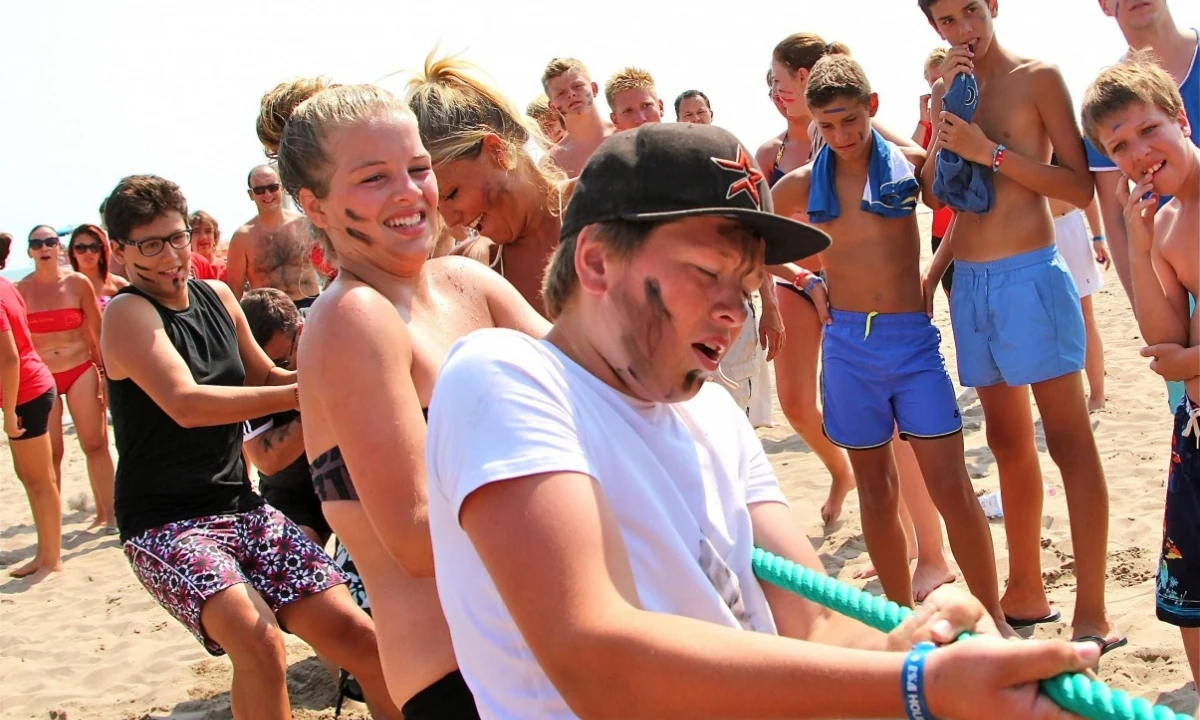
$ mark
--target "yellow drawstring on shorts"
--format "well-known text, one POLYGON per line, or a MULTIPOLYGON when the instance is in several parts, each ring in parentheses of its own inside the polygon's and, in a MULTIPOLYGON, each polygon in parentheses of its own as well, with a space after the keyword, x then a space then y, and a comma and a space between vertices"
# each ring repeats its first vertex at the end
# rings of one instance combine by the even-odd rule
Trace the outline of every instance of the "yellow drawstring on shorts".
POLYGON ((873 317, 879 314, 877 311, 872 311, 867 314, 866 323, 865 329, 864 340, 868 338, 870 334, 871 329, 871 325, 873 317))

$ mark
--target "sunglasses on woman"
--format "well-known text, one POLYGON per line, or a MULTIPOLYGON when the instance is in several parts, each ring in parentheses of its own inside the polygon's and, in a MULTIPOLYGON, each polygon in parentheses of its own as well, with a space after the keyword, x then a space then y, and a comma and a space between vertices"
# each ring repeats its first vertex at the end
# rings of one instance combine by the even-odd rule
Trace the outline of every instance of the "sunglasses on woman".
POLYGON ((60 243, 59 238, 55 237, 42 239, 31 239, 27 242, 30 249, 35 250, 41 249, 44 247, 57 247, 60 243))
POLYGON ((99 244, 87 243, 78 243, 73 246, 73 250, 76 254, 85 253, 89 253, 96 254, 100 253, 102 248, 99 244))

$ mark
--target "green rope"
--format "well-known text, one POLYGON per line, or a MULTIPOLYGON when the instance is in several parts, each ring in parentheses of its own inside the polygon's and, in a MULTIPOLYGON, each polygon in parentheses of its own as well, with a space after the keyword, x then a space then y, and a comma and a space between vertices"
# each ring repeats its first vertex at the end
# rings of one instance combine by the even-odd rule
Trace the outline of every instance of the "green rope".
MULTIPOLYGON (((893 630, 912 614, 912 610, 866 592, 756 547, 752 561, 753 570, 758 578, 886 633, 893 630)), ((1164 706, 1156 706, 1144 699, 1132 697, 1122 691, 1110 689, 1101 682, 1092 680, 1083 674, 1071 673, 1040 682, 1042 692, 1062 708, 1092 720, 1192 720, 1187 716, 1179 714, 1164 706)))

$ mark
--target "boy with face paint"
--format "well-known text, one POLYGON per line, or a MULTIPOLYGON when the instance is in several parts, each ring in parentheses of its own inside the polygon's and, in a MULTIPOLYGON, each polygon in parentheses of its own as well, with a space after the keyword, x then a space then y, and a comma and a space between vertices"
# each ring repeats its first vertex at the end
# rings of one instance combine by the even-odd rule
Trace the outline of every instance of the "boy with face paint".
MULTIPOLYGON (((965 619, 995 635, 996 627, 978 601, 946 587, 931 595, 917 623, 886 636, 756 580, 750 564, 754 544, 820 570, 820 561, 790 513, 757 437, 726 392, 707 382, 747 316, 746 298, 759 284, 765 265, 795 261, 828 247, 827 236, 773 213, 765 178, 736 137, 711 125, 656 123, 613 135, 587 162, 563 220, 562 240, 547 271, 543 294, 554 325, 543 340, 505 329, 482 329, 455 342, 433 390, 426 443, 429 524, 441 600, 461 669, 484 717, 498 719, 602 717, 900 717, 906 712, 900 689, 903 653, 927 629, 948 640, 965 619), (488 428, 487 433, 463 433, 464 425, 488 428)), ((1074 717, 1035 697, 1031 679, 1099 656, 1095 646, 1039 642, 1008 643, 992 637, 932 651, 925 685, 931 714, 962 719, 1066 720, 1074 717)))
MULTIPOLYGON (((956 273, 949 301, 961 385, 976 388, 984 413, 989 445, 997 460, 1009 551, 1009 578, 1001 603, 1014 628, 1057 621, 1062 615, 1050 607, 1041 576, 1041 530, 1044 490, 1034 437, 1028 385, 1037 402, 1050 454, 1062 474, 1070 516, 1077 582, 1071 637, 1093 641, 1106 652, 1127 643, 1111 622, 1104 604, 1109 510, 1107 487, 1091 426, 1082 379, 1086 338, 1080 299, 1066 264, 1056 249, 1053 221, 1045 197, 1084 208, 1092 201, 1093 186, 1070 96, 1060 71, 1047 63, 1016 56, 998 43, 993 26, 1000 0, 916 0, 931 25, 951 46, 932 91, 932 116, 937 125, 929 158, 946 148, 994 178, 990 212, 957 212, 951 238, 956 273), (978 105, 971 124, 942 109, 942 99, 956 76, 971 73, 978 87, 978 105), (1049 164, 1052 152, 1060 166, 1049 164)), ((927 162, 921 173, 932 184, 937 163, 927 162)), ((923 283, 929 295, 940 279, 931 271, 923 283)), ((936 211, 944 204, 929 192, 925 200, 936 211)))
POLYGON ((555 58, 548 63, 542 75, 542 87, 548 98, 549 106, 561 116, 566 136, 551 149, 548 156, 571 178, 576 177, 589 157, 604 140, 615 132, 614 126, 602 117, 596 103, 599 87, 590 77, 587 69, 580 60, 572 58, 555 58))
POLYGON ((1129 267, 1138 323, 1147 345, 1141 355, 1152 358, 1151 368, 1165 380, 1183 382, 1186 392, 1176 409, 1164 524, 1164 538, 1157 585, 1157 617, 1180 628, 1194 679, 1200 686, 1200 423, 1200 315, 1193 310, 1200 286, 1200 155, 1182 98, 1172 78, 1143 51, 1101 74, 1086 92, 1082 111, 1083 125, 1091 142, 1120 169, 1124 221, 1128 230, 1129 267), (1162 197, 1174 196, 1159 208, 1162 197))
POLYGON ((924 310, 920 279, 920 240, 915 211, 919 186, 913 177, 926 161, 924 150, 909 144, 898 149, 871 128, 879 102, 859 64, 847 55, 829 55, 816 62, 808 78, 805 101, 825 144, 815 162, 785 176, 772 191, 802 199, 810 218, 832 237, 832 246, 820 254, 827 282, 810 283, 813 298, 824 321, 823 357, 824 431, 831 441, 848 451, 859 490, 863 529, 868 549, 888 599, 910 607, 914 602, 905 537, 899 517, 899 480, 891 443, 895 427, 912 447, 935 505, 945 520, 951 547, 972 591, 1003 631, 1010 632, 1000 606, 990 531, 965 466, 961 416, 940 349, 940 334, 924 310), (894 177, 908 176, 907 205, 884 213, 862 198, 882 160, 882 153, 890 153, 894 177), (826 189, 836 194, 833 212, 824 212, 814 203, 826 189), (832 164, 832 178, 823 172, 832 164))

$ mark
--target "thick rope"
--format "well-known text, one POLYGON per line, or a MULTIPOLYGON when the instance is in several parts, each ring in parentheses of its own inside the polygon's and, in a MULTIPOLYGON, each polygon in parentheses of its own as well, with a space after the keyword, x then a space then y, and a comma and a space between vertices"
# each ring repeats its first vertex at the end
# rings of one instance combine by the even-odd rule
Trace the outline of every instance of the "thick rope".
MULTIPOLYGON (((912 610, 866 592, 756 547, 752 567, 758 578, 886 633, 893 630, 912 614, 912 610)), ((1077 673, 1070 673, 1040 682, 1042 692, 1062 708, 1092 720, 1192 720, 1189 716, 1178 714, 1164 706, 1156 706, 1144 699, 1132 697, 1122 691, 1110 689, 1104 684, 1077 673)))

